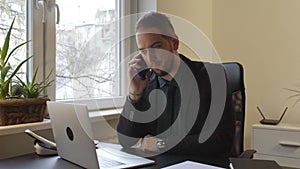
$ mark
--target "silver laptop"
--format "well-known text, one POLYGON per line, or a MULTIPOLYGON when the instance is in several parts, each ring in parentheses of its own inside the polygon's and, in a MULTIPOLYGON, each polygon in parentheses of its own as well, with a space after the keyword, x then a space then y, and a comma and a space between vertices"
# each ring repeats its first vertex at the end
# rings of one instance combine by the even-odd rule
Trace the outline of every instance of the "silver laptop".
POLYGON ((52 128, 54 136, 55 141, 57 146, 58 155, 62 158, 85 168, 93 169, 102 168, 116 169, 117 168, 127 168, 140 166, 154 163, 154 161, 148 159, 123 152, 119 150, 105 147, 96 149, 94 142, 93 132, 92 129, 88 113, 87 105, 74 104, 62 103, 51 101, 47 101, 47 107, 50 115, 52 128))

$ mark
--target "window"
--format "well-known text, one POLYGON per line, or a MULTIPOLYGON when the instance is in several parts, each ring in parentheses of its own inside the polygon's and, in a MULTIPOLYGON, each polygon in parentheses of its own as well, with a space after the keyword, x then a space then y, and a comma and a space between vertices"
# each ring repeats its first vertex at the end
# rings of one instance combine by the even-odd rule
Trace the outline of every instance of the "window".
MULTIPOLYGON (((0 3, 0 14, 1 12, 0 21, 0 48, 2 48, 4 43, 5 37, 8 30, 13 19, 15 18, 15 20, 13 28, 11 35, 10 43, 10 47, 9 51, 17 45, 22 43, 26 41, 26 9, 25 0, 1 0, 0 3)), ((15 67, 17 63, 18 63, 26 58, 26 48, 24 45, 23 47, 19 48, 10 59, 12 67, 15 67)), ((19 72, 23 72, 23 74, 26 70, 26 66, 23 66, 19 72)))
MULTIPOLYGON (((3 33, 10 23, 13 17, 17 15, 17 22, 14 32, 16 43, 23 42, 27 39, 31 40, 26 52, 26 47, 19 51, 19 56, 34 55, 33 59, 24 70, 30 75, 36 67, 39 67, 38 79, 42 79, 46 77, 52 72, 51 77, 56 79, 56 83, 46 92, 51 99, 66 102, 77 102, 87 104, 90 109, 95 109, 122 106, 124 97, 122 88, 126 83, 121 79, 125 79, 122 75, 121 66, 119 66, 121 61, 121 53, 119 40, 120 34, 120 24, 118 21, 121 15, 121 3, 125 4, 120 0, 76 0, 71 2, 68 0, 1 0, 1 22, 0 29, 1 45, 3 33)), ((132 2, 126 1, 127 4, 132 2)))
POLYGON ((113 97, 121 95, 120 91, 119 70, 118 72, 119 58, 117 41, 118 23, 116 21, 118 17, 118 5, 116 1, 112 0, 96 0, 74 1, 71 3, 67 0, 57 0, 56 2, 59 6, 61 10, 60 15, 60 22, 56 27, 56 99, 59 100, 80 99, 84 99, 104 97, 113 97))

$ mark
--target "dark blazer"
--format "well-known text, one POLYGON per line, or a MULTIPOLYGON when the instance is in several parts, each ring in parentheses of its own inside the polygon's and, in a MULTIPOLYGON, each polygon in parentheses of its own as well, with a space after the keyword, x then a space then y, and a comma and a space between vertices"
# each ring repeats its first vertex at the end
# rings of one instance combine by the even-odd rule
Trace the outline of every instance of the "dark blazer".
POLYGON ((159 119, 167 112, 156 114, 161 111, 156 108, 166 103, 160 94, 149 94, 155 89, 159 88, 158 78, 153 72, 149 83, 144 91, 142 99, 136 103, 132 103, 128 97, 123 109, 117 127, 119 143, 126 148, 136 144, 139 138, 143 138, 145 135, 150 134, 165 139, 169 147, 166 153, 195 154, 202 156, 219 156, 226 157, 230 155, 235 131, 234 122, 234 115, 232 111, 231 100, 231 93, 228 89, 226 79, 223 86, 225 88, 220 87, 219 77, 226 76, 222 66, 215 64, 211 64, 200 62, 193 61, 180 54, 181 62, 179 70, 175 76, 174 79, 178 86, 180 92, 176 96, 182 97, 176 103, 180 110, 171 125, 175 126, 166 133, 157 131, 159 119), (207 135, 206 131, 201 131, 204 130, 213 130, 212 134, 208 134, 208 138, 203 141, 199 141, 200 134, 207 135), (207 124, 208 118, 210 113, 214 113, 221 118, 219 120, 213 116, 207 124), (215 67, 219 67, 221 71, 214 71, 215 67), (224 99, 220 99, 223 93, 224 99), (216 99, 218 103, 213 103, 216 99), (221 92, 220 88, 225 89, 221 92), (205 128, 202 127, 207 123, 205 128), (210 67, 209 72, 207 67, 210 67))

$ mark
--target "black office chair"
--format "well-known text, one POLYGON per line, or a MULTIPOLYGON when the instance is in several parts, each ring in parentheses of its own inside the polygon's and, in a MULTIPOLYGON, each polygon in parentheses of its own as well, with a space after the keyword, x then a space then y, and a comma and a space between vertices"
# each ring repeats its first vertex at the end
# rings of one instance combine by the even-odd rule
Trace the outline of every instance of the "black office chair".
POLYGON ((223 63, 224 68, 226 73, 226 77, 228 82, 229 87, 232 93, 232 99, 233 109, 235 114, 236 120, 236 125, 235 123, 236 128, 234 141, 234 145, 232 149, 232 157, 251 158, 253 158, 253 154, 257 151, 251 149, 244 151, 244 135, 245 113, 245 101, 246 99, 245 95, 244 76, 244 72, 243 67, 240 63, 234 62, 229 62, 227 63, 223 63))

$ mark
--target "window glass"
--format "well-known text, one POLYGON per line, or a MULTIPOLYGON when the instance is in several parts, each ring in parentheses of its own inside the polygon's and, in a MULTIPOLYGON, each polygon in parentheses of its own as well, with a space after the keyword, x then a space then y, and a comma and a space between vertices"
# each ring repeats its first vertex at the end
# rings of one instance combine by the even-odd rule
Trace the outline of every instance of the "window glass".
POLYGON ((116 0, 76 0, 72 1, 68 0, 58 0, 55 2, 59 5, 60 11, 60 23, 56 27, 56 100, 61 100, 112 97, 120 95, 120 81, 118 67, 119 57, 120 57, 117 43, 118 33, 118 25, 116 21, 118 17, 117 5, 116 0))
MULTIPOLYGON (((26 9, 25 0, 0 0, 0 14, 1 12, 0 19, 0 48, 2 49, 5 39, 7 33, 12 21, 15 17, 15 20, 11 34, 9 48, 8 52, 10 52, 13 48, 22 43, 26 41, 26 9)), ((26 55, 26 47, 25 45, 21 47, 10 57, 9 62, 12 66, 14 68, 15 68, 17 64, 24 60, 27 56, 26 55)), ((19 74, 19 76, 22 76, 27 68, 24 66, 20 69, 19 74)))

